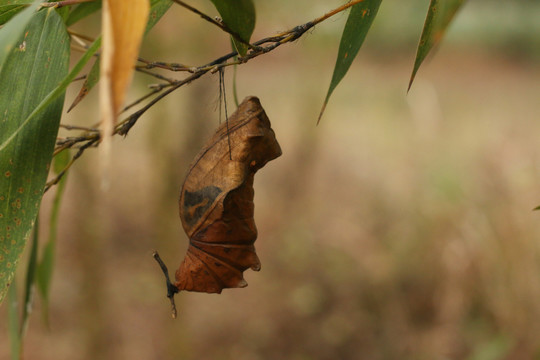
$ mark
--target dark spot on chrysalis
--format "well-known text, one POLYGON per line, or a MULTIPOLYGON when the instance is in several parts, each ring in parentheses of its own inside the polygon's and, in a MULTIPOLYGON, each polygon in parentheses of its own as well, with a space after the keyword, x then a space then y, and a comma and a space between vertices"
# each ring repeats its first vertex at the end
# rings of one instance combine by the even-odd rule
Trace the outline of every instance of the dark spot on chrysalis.
POLYGON ((192 226, 204 215, 207 210, 213 203, 216 198, 222 191, 218 186, 208 186, 193 192, 186 190, 185 189, 183 197, 184 201, 183 206, 183 211, 186 223, 190 226, 192 226))

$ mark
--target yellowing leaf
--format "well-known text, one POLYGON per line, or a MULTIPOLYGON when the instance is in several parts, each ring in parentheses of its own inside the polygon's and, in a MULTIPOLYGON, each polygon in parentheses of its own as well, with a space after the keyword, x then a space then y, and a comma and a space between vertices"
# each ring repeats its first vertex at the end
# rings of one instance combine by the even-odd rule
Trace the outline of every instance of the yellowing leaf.
POLYGON ((117 116, 125 99, 125 95, 133 74, 134 68, 140 45, 146 27, 149 10, 149 0, 104 0, 102 5, 103 49, 101 58, 100 81, 100 103, 102 139, 102 153, 106 163, 110 147, 110 143, 117 116))
MULTIPOLYGON (((100 61, 98 57, 87 76, 85 81, 80 90, 78 95, 69 108, 68 112, 72 110, 90 91, 98 82, 100 74, 100 61)), ((170 0, 151 0, 151 5, 145 32, 146 33, 158 22, 171 6, 173 2, 170 0)), ((91 2, 89 3, 81 3, 71 14, 69 19, 78 20, 78 16, 74 16, 75 11, 86 4, 91 4, 98 3, 101 9, 101 2, 91 2)), ((83 11, 80 16, 86 15, 83 11)), ((88 7, 83 10, 88 10, 88 7)))

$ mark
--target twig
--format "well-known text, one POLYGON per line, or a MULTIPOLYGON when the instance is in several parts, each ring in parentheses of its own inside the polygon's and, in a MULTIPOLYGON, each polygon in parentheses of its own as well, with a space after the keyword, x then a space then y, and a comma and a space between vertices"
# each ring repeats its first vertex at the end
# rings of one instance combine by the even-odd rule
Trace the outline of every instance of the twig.
POLYGON ((155 73, 145 69, 145 68, 136 67, 135 70, 142 73, 152 76, 158 79, 166 81, 171 84, 175 83, 175 80, 173 79, 168 78, 159 74, 155 73))
MULTIPOLYGON (((44 190, 44 193, 48 191, 51 187, 57 184, 73 164, 84 152, 88 148, 92 146, 96 145, 100 138, 99 133, 91 139, 85 144, 80 147, 77 152, 62 171, 58 173, 56 177, 46 183, 44 190)), ((55 149, 55 155, 61 151, 67 149, 67 147, 65 147, 60 150, 55 149)))
POLYGON ((138 61, 143 63, 146 65, 143 67, 139 66, 139 68, 151 69, 155 68, 159 68, 172 71, 182 71, 193 72, 195 68, 196 67, 191 67, 181 64, 176 63, 154 62, 149 61, 139 57, 138 61))
POLYGON ((90 128, 81 126, 64 124, 60 124, 60 128, 61 127, 67 130, 82 130, 90 132, 99 132, 99 130, 95 128, 90 128))
MULTIPOLYGON (((234 61, 228 61, 239 55, 235 50, 199 67, 188 67, 181 64, 157 62, 152 62, 139 58, 140 62, 144 63, 145 67, 138 67, 137 70, 159 78, 162 76, 142 69, 162 68, 171 71, 187 71, 192 74, 181 80, 174 80, 162 77, 167 83, 155 85, 151 91, 125 107, 122 112, 124 112, 155 95, 147 104, 127 117, 116 125, 114 134, 125 136, 145 112, 156 103, 177 89, 199 78, 209 72, 214 73, 227 66, 245 63, 254 58, 274 50, 284 44, 295 41, 315 26, 329 18, 365 0, 353 0, 313 20, 276 35, 264 38, 253 43, 245 56, 239 57, 234 61)), ((81 156, 87 148, 98 145, 101 139, 100 134, 89 129, 79 137, 72 137, 64 139, 58 139, 54 154, 66 149, 79 146, 76 144, 85 143, 78 147, 78 151, 63 171, 54 179, 47 183, 46 190, 57 183, 73 162, 81 156)), ((172 0, 185 7, 189 6, 178 0, 172 0)))
POLYGON ((162 260, 159 255, 157 251, 154 251, 153 254, 154 259, 157 261, 165 277, 166 281, 167 293, 167 297, 169 298, 171 305, 171 315, 174 320, 177 316, 177 312, 174 300, 174 295, 179 292, 178 288, 170 281, 169 275, 167 267, 162 260))

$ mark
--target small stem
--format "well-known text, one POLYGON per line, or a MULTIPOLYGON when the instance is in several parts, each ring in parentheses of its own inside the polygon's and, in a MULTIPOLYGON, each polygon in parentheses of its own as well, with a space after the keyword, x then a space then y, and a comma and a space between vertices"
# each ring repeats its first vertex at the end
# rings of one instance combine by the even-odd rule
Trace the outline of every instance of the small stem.
POLYGON ((146 65, 142 67, 140 65, 139 68, 144 68, 148 70, 151 69, 155 68, 159 68, 172 71, 182 71, 193 72, 194 67, 187 66, 183 64, 174 63, 156 62, 152 62, 139 57, 138 61, 146 65))
POLYGON ((99 130, 94 128, 90 128, 81 126, 71 125, 64 124, 60 124, 59 126, 67 130, 82 130, 90 132, 99 132, 99 130))
POLYGON ((323 21, 355 5, 364 1, 366 0, 353 0, 334 9, 322 16, 312 21, 314 25, 316 25, 323 21))
MULTIPOLYGON (((50 181, 45 184, 44 193, 48 191, 51 187, 57 184, 69 169, 72 165, 83 153, 87 148, 94 145, 100 138, 98 133, 98 136, 88 142, 79 148, 78 152, 74 156, 60 173, 58 173, 56 177, 50 181)), ((67 146, 67 147, 55 149, 54 155, 58 154, 61 151, 66 149, 71 146, 67 146)))
POLYGON ((166 279, 167 292, 167 296, 171 303, 171 315, 174 320, 177 316, 177 312, 174 300, 174 295, 179 292, 178 288, 173 284, 171 282, 169 276, 168 270, 166 266, 160 257, 157 251, 154 251, 153 254, 154 259, 157 261, 166 279))
POLYGON ((135 70, 142 73, 152 76, 158 79, 166 81, 170 84, 176 83, 175 82, 175 80, 167 78, 167 77, 161 75, 150 71, 145 69, 145 68, 136 67, 135 70))

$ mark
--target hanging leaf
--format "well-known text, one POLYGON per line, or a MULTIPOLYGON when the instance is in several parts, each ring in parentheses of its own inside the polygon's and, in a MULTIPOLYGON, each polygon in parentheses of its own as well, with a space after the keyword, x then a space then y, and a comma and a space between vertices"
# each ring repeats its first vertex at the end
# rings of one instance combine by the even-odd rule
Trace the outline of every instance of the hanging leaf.
POLYGON ((22 339, 20 331, 21 325, 19 314, 19 309, 17 297, 17 287, 15 283, 9 288, 8 295, 8 305, 7 309, 8 315, 8 333, 10 340, 11 360, 20 360, 22 353, 22 339))
POLYGON ((25 41, 25 50, 15 47, 8 56, 0 72, 0 122, 1 126, 0 137, 0 207, 0 302, 4 297, 12 279, 18 262, 34 223, 39 207, 56 137, 63 104, 63 96, 58 96, 46 105, 42 105, 46 99, 51 98, 51 92, 66 75, 69 62, 69 39, 63 21, 54 9, 46 9, 34 14, 27 29, 18 41, 25 41))
POLYGON ((100 105, 104 146, 102 146, 106 153, 108 140, 112 134, 118 113, 124 101, 128 86, 131 81, 139 49, 146 26, 149 12, 149 0, 104 0, 102 12, 103 34, 103 45, 100 74, 101 79, 100 105))
MULTIPOLYGON (((252 34, 255 26, 256 18, 256 12, 252 0, 237 0, 233 1, 227 0, 211 0, 218 11, 225 25, 234 33, 240 37, 245 43, 249 43, 252 34)), ((243 56, 247 54, 248 46, 240 42, 233 38, 234 44, 238 53, 243 56)))
POLYGON ((270 161, 282 154, 269 120, 256 97, 247 97, 227 122, 222 124, 196 157, 186 177, 180 196, 180 217, 184 228, 191 242, 185 259, 176 273, 176 287, 181 290, 215 293, 220 293, 223 288, 245 287, 247 285, 241 273, 248 268, 259 271, 260 263, 253 245, 257 235, 254 219, 253 190, 254 173, 270 161))
POLYGON ((84 82, 78 94, 66 112, 69 112, 81 101, 86 97, 90 91, 99 80, 100 72, 100 62, 98 57, 95 61, 84 82))
POLYGON ((172 0, 151 0, 150 7, 150 11, 148 16, 148 20, 145 32, 145 34, 155 25, 168 10, 171 6, 173 2, 172 0))
POLYGON ((320 113, 317 124, 319 123, 324 112, 327 104, 332 93, 337 86, 344 77, 349 69, 363 43, 376 15, 382 0, 367 0, 354 5, 351 9, 345 26, 343 32, 338 52, 337 58, 329 88, 320 113))
POLYGON ((28 324, 30 315, 32 310, 32 306, 37 264, 37 253, 39 241, 39 215, 38 215, 35 222, 30 249, 30 256, 28 260, 24 291, 23 306, 21 320, 21 326, 20 331, 22 340, 28 324))
POLYGON ((185 257, 176 273, 176 282, 171 285, 166 268, 155 252, 154 256, 161 266, 167 279, 168 295, 173 305, 173 318, 176 313, 173 299, 174 293, 182 290, 212 293, 220 293, 225 288, 235 288, 248 286, 242 275, 247 268, 257 271, 260 269, 260 262, 256 254, 254 244, 257 237, 257 231, 254 220, 254 196, 253 183, 255 173, 267 163, 281 155, 281 150, 267 116, 257 97, 248 97, 240 105, 235 113, 217 129, 214 135, 203 147, 190 167, 182 188, 179 203, 180 217, 185 231, 189 238, 189 246, 185 257))
MULTIPOLYGON (((98 83, 100 75, 100 58, 98 57, 93 65, 78 94, 69 108, 68 112, 72 110, 82 99, 86 97, 92 88, 98 83)), ((146 28, 145 33, 147 33, 159 20, 165 14, 172 4, 172 0, 152 0, 151 5, 150 11, 146 28)))
MULTIPOLYGON (((41 259, 38 265, 38 269, 36 279, 37 286, 43 300, 43 317, 48 324, 49 295, 54 263, 59 213, 62 198, 66 184, 67 174, 65 174, 60 180, 56 187, 56 191, 51 211, 49 225, 49 234, 47 242, 44 247, 41 259)), ((64 170, 70 161, 70 155, 68 150, 64 150, 54 157, 53 168, 54 173, 58 174, 64 170)))
POLYGON ((417 50, 415 62, 407 90, 409 90, 413 82, 417 72, 420 66, 433 47, 441 41, 448 26, 465 0, 431 0, 427 15, 420 40, 417 50))

